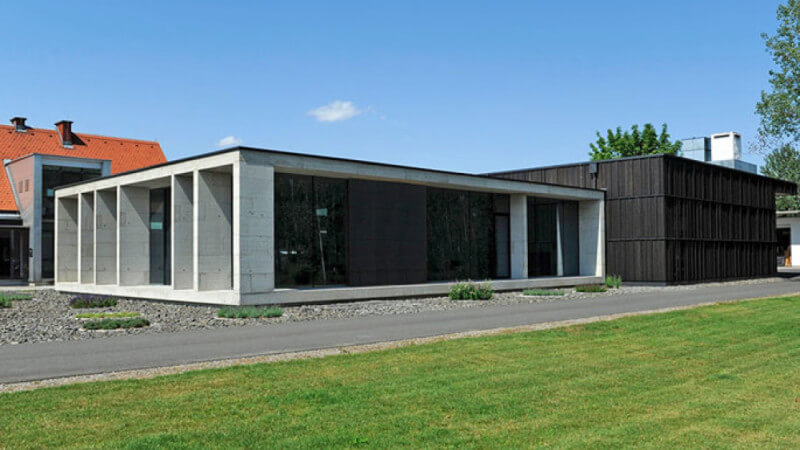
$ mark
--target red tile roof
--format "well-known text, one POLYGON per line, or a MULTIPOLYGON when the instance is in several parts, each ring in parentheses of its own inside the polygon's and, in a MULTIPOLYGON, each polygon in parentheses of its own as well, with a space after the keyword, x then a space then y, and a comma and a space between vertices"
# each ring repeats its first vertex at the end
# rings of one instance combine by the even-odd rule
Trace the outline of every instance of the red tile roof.
MULTIPOLYGON (((26 132, 16 132, 14 126, 0 125, 0 159, 11 160, 35 153, 41 154, 111 160, 111 174, 119 173, 167 162, 160 145, 156 142, 94 135, 73 132, 73 148, 64 148, 57 130, 28 128, 26 132)), ((0 171, 0 211, 6 212, 18 210, 5 168, 0 171)))

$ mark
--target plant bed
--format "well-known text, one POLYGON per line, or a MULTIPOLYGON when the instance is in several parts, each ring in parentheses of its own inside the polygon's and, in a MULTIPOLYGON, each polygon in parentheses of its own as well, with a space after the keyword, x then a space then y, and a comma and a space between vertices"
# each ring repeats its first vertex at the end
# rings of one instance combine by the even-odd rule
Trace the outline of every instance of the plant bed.
POLYGON ((281 317, 283 314, 283 310, 278 307, 224 307, 218 310, 217 315, 220 318, 232 319, 253 318, 270 318, 281 317))
POLYGON ((118 329, 139 328, 149 326, 150 322, 146 319, 141 318, 115 319, 108 318, 104 319, 87 321, 83 324, 83 328, 87 330, 113 330, 118 329))
POLYGON ((125 311, 123 312, 110 312, 88 313, 81 313, 76 315, 75 318, 80 319, 110 319, 129 318, 141 316, 139 312, 133 312, 125 311))
POLYGON ((583 293, 602 293, 607 291, 606 286, 600 285, 585 285, 581 286, 576 286, 575 291, 583 293))
POLYGON ((69 307, 78 309, 89 308, 99 308, 115 306, 117 305, 117 299, 113 297, 90 295, 86 295, 84 296, 77 296, 72 298, 69 303, 69 307))
POLYGON ((493 294, 493 290, 489 282, 479 283, 469 282, 458 282, 451 286, 449 294, 449 298, 452 300, 488 300, 492 298, 493 294))
POLYGON ((0 296, 0 308, 11 308, 13 301, 23 301, 32 299, 32 294, 24 293, 2 293, 0 296))
POLYGON ((523 295, 528 296, 563 296, 566 294, 564 291, 558 290, 534 289, 531 289, 523 291, 523 295))

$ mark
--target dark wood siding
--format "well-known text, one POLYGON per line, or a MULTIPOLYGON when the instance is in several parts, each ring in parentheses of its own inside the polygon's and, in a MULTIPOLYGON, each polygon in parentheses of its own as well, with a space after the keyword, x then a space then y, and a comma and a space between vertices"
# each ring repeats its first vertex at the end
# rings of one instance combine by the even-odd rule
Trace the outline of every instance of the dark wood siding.
POLYGON ((774 253, 777 238, 775 231, 775 193, 794 193, 796 188, 791 184, 761 176, 679 157, 657 155, 598 162, 596 175, 591 174, 589 163, 492 174, 498 177, 606 190, 606 268, 608 274, 619 274, 627 281, 678 283, 763 276, 776 273, 774 253))

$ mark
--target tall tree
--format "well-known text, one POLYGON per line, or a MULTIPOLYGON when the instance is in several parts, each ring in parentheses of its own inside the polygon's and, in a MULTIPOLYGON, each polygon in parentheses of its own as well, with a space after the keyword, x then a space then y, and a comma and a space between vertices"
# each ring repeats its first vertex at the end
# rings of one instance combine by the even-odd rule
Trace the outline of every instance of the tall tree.
MULTIPOLYGON (((765 156, 765 163, 761 170, 764 175, 796 183, 800 183, 800 153, 792 146, 787 144, 765 156)), ((776 199, 776 208, 779 210, 796 210, 800 209, 800 196, 778 196, 776 199)))
POLYGON ((667 125, 663 123, 660 135, 656 132, 655 126, 647 122, 640 132, 638 125, 633 125, 631 131, 622 131, 621 127, 617 127, 615 131, 608 129, 606 138, 602 136, 599 131, 596 133, 598 138, 596 142, 591 144, 590 156, 592 161, 611 159, 633 156, 656 154, 679 154, 681 147, 681 142, 672 142, 667 131, 667 125))
POLYGON ((787 141, 800 141, 800 0, 789 0, 784 4, 779 4, 777 11, 778 27, 774 35, 762 34, 769 54, 771 55, 776 67, 769 72, 770 91, 762 91, 761 98, 756 107, 756 112, 760 117, 757 150, 766 151, 782 147, 787 141))

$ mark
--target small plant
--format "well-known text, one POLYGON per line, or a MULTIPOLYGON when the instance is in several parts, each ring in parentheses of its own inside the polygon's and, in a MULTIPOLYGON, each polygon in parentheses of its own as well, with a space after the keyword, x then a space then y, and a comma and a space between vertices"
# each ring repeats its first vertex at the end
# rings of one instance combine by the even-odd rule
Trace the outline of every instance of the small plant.
POLYGON ((10 308, 13 301, 20 301, 29 300, 32 298, 32 294, 24 293, 2 293, 0 296, 0 308, 10 308))
POLYGON ((565 295, 565 292, 560 290, 533 289, 523 291, 523 295, 530 296, 561 296, 565 295))
POLYGON ((605 278, 605 283, 606 287, 615 289, 620 287, 622 283, 622 279, 621 276, 617 275, 610 275, 605 278))
POLYGON ((139 328, 149 326, 150 322, 146 319, 141 318, 117 319, 106 318, 104 319, 87 321, 87 322, 83 324, 83 328, 89 330, 111 330, 116 329, 139 328))
POLYGON ((117 304, 117 299, 113 297, 90 295, 80 296, 74 297, 70 300, 69 305, 72 308, 98 308, 116 306, 117 304))
POLYGON ((94 319, 117 318, 126 318, 137 317, 141 314, 138 312, 124 312, 111 312, 89 313, 81 313, 74 316, 79 319, 94 319))
POLYGON ((479 283, 474 283, 470 281, 465 282, 458 282, 452 285, 450 289, 449 296, 450 300, 488 300, 492 298, 493 294, 493 290, 489 282, 479 283))
POLYGON ((281 317, 283 314, 283 310, 279 307, 224 307, 218 310, 217 316, 221 318, 268 318, 281 317))
POLYGON ((606 292, 607 290, 606 286, 600 285, 585 285, 581 286, 576 286, 575 289, 577 292, 588 293, 597 293, 606 292))

